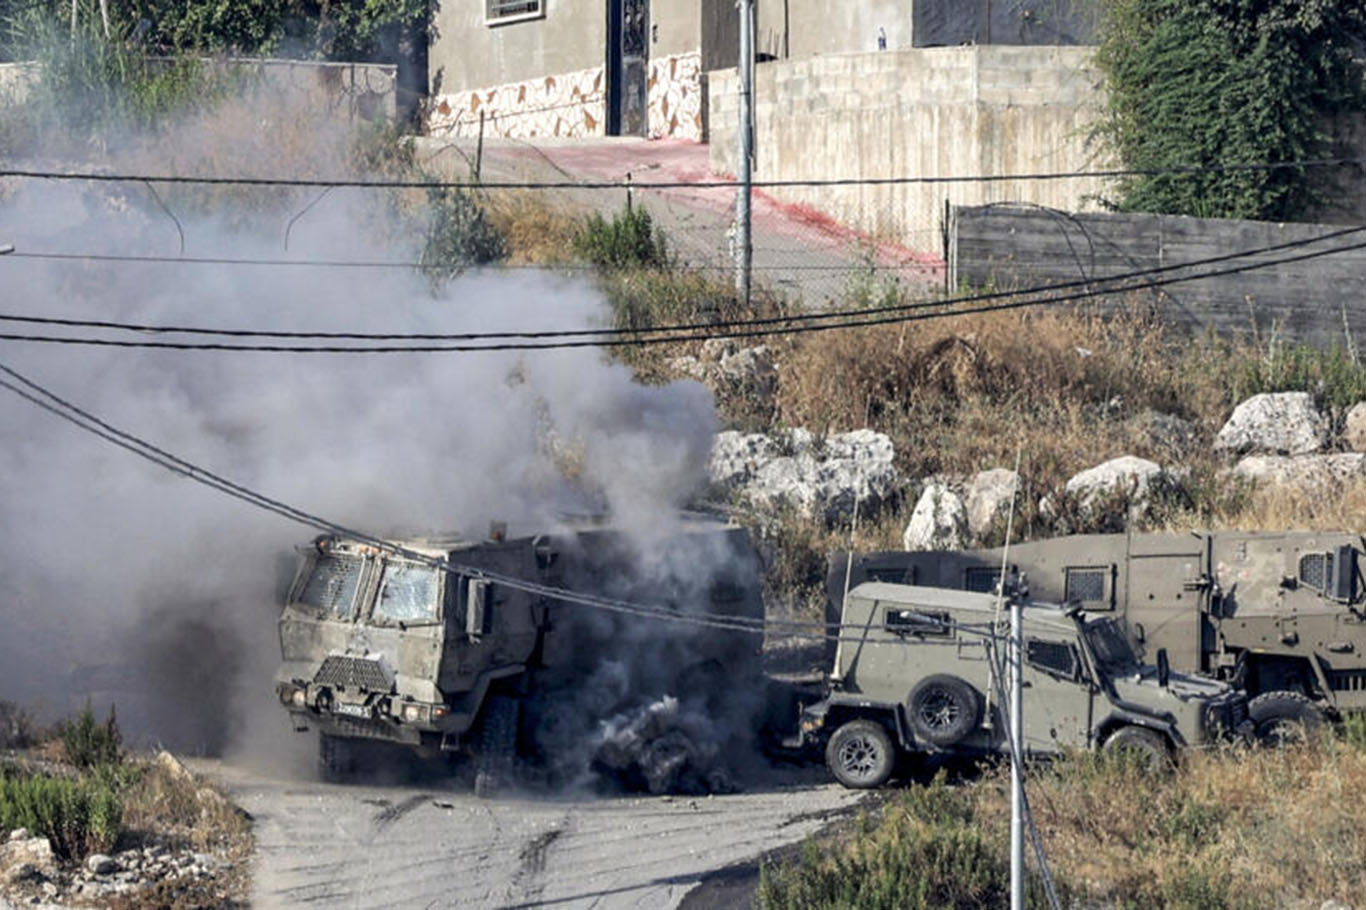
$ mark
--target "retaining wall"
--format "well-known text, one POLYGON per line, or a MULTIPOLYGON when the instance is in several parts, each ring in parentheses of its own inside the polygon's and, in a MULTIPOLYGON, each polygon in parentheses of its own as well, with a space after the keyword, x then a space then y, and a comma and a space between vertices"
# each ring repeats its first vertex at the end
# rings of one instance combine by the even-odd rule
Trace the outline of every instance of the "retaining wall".
MULTIPOLYGON (((1307 244, 1339 227, 1323 224, 1292 224, 1137 214, 1067 213, 1017 205, 953 208, 950 219, 949 276, 951 286, 1024 287, 1094 279, 1287 243, 1307 242, 1299 246, 1168 274, 1174 276, 1277 260, 1366 242, 1366 232, 1307 244)), ((1366 249, 1354 249, 1320 257, 1179 283, 1134 293, 1134 299, 1150 303, 1169 323, 1192 331, 1255 332, 1264 338, 1273 335, 1324 348, 1351 345, 1366 344, 1366 249)))

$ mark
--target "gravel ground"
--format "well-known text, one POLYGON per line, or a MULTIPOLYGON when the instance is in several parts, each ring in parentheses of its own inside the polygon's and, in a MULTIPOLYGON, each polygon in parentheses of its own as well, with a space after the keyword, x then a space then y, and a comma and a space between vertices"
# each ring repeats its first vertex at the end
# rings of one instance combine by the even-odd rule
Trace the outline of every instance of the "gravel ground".
POLYGON ((767 788, 715 797, 513 797, 481 801, 452 781, 426 781, 424 786, 344 786, 279 779, 235 765, 207 761, 195 767, 221 783, 238 803, 255 817, 256 850, 252 907, 340 907, 665 908, 678 907, 690 890, 719 870, 751 863, 763 853, 798 841, 854 807, 863 795, 831 784, 821 768, 776 769, 767 788))

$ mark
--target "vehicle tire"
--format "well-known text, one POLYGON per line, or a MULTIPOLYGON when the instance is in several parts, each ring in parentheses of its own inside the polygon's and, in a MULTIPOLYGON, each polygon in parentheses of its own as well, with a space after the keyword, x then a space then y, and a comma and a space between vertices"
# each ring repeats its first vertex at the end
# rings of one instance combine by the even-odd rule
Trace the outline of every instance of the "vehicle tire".
POLYGON ((885 727, 872 720, 855 720, 842 724, 830 738, 825 751, 826 763, 835 778, 844 786, 854 789, 869 789, 881 786, 890 778, 896 761, 896 750, 885 727))
POLYGON ((514 781, 516 757, 518 718, 520 703, 515 697, 498 695, 487 698, 476 742, 474 792, 478 798, 489 798, 508 788, 514 781))
POLYGON ((318 769, 320 778, 326 782, 335 783, 344 781, 353 773, 355 765, 355 753, 354 744, 349 738, 320 733, 319 738, 318 769))
POLYGON ((1169 770, 1173 767, 1173 756, 1167 740, 1164 736, 1156 731, 1141 726, 1125 725, 1112 732, 1103 745, 1103 752, 1110 756, 1130 756, 1148 770, 1154 772, 1161 772, 1169 770))
POLYGON ((1260 744, 1276 747, 1294 743, 1303 743, 1321 731, 1325 721, 1324 714, 1311 699, 1300 693, 1282 690, 1264 693, 1250 700, 1248 707, 1249 718, 1253 721, 1255 740, 1260 744))
POLYGON ((909 724, 916 737, 935 746, 946 747, 960 742, 977 728, 981 719, 982 701, 976 690, 962 679, 952 675, 938 674, 923 679, 911 692, 908 705, 909 724))

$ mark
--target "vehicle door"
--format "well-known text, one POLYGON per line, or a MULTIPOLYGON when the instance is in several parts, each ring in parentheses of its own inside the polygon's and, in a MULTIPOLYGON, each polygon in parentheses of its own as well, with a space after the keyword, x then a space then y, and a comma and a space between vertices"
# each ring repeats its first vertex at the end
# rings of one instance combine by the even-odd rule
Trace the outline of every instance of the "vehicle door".
POLYGON ((1197 674, 1206 670, 1203 662, 1204 644, 1209 635, 1207 615, 1211 577, 1208 570, 1208 535, 1151 534, 1133 536, 1130 541, 1126 621, 1142 657, 1150 663, 1159 649, 1166 648, 1173 670, 1197 674))
POLYGON ((1088 748, 1091 725, 1094 694, 1076 643, 1063 635, 1041 632, 1027 634, 1025 644, 1023 705, 1025 746, 1029 753, 1055 753, 1067 748, 1088 748))

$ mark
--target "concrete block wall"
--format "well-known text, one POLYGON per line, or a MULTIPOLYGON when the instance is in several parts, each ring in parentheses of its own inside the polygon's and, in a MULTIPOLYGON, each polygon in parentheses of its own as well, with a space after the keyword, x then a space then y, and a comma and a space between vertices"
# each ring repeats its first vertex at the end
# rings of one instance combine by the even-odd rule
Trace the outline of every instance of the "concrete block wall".
MULTIPOLYGON (((820 56, 763 63, 756 67, 756 181, 925 176, 1003 175, 1102 169, 1108 165, 1088 148, 1087 135, 1100 109, 1099 76, 1089 63, 1093 49, 1082 47, 968 46, 820 56)), ((785 202, 807 205, 867 234, 918 249, 940 249, 945 206, 1021 200, 1068 210, 1086 209, 1107 184, 1093 179, 1066 180, 775 188, 765 191, 785 202)), ((709 133, 711 166, 718 173, 733 174, 737 148, 738 102, 735 69, 710 72, 709 133)))
MULTIPOLYGON (((950 216, 950 282, 1007 289, 1084 281, 1320 237, 1335 228, 1325 224, 1291 224, 1144 214, 1050 212, 1031 207, 1001 205, 954 208, 950 216)), ((1148 303, 1169 323, 1185 330, 1271 335, 1328 349, 1353 344, 1360 350, 1366 339, 1366 249, 1346 250, 1308 260, 1274 263, 1279 259, 1361 243, 1359 234, 1180 271, 1168 272, 1173 277, 1261 262, 1266 267, 1179 283, 1126 295, 1132 300, 1148 303)))

